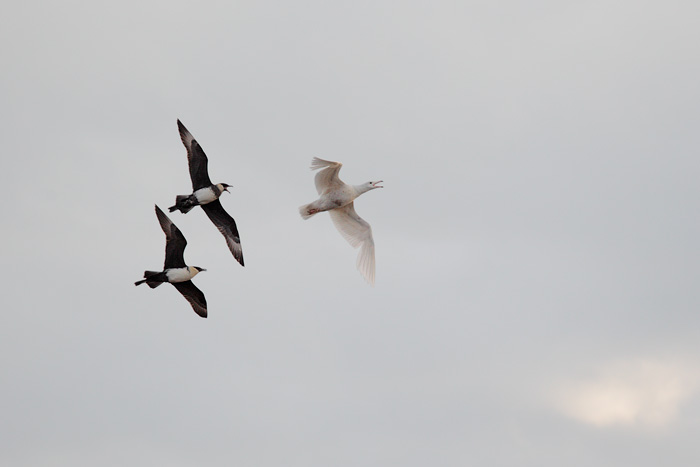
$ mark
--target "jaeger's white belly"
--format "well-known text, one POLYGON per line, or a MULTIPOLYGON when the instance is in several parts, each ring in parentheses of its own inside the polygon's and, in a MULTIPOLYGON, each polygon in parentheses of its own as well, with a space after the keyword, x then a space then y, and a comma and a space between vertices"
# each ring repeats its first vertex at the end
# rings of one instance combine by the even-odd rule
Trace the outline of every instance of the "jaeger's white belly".
POLYGON ((194 192, 194 196, 195 196, 199 204, 207 204, 214 201, 218 198, 210 187, 205 187, 207 188, 202 188, 194 192))
POLYGON ((183 268, 174 268, 166 270, 166 275, 169 282, 173 283, 182 282, 189 280, 196 275, 198 271, 193 268, 185 267, 183 268))

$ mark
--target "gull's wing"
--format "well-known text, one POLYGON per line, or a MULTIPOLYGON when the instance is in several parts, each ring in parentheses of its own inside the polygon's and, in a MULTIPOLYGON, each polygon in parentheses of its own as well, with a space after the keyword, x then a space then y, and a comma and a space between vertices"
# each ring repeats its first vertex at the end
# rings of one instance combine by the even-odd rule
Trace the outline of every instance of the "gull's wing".
POLYGON ((184 252, 187 242, 182 232, 178 229, 161 209, 156 204, 155 210, 162 229, 166 236, 166 243, 164 269, 185 267, 184 252))
POLYGON ((354 208, 354 202, 348 205, 328 211, 335 226, 342 235, 354 248, 361 247, 357 260, 357 268, 366 280, 373 286, 375 281, 375 248, 370 225, 357 214, 354 208))
POLYGON ((209 218, 223 235, 230 250, 237 261, 244 267, 241 243, 235 221, 224 209, 218 199, 214 201, 200 206, 209 218))
POLYGON ((177 120, 180 136, 183 143, 187 150, 190 175, 193 187, 193 191, 212 185, 211 181, 208 174, 208 160, 206 155, 201 147, 191 134, 179 120, 177 120))
POLYGON ((344 183, 338 178, 338 174, 342 166, 342 164, 338 162, 329 161, 314 157, 312 160, 311 170, 316 170, 320 168, 325 168, 315 175, 315 184, 319 195, 320 195, 329 190, 343 185, 344 183))
POLYGON ((205 318, 207 317, 207 306, 204 294, 195 286, 191 280, 188 281, 173 283, 172 284, 188 301, 191 305, 193 309, 200 317, 205 318))

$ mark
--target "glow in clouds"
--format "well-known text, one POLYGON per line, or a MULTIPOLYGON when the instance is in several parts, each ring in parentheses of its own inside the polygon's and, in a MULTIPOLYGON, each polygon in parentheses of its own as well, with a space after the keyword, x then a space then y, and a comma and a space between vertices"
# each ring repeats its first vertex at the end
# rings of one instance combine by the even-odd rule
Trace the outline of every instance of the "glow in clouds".
POLYGON ((605 427, 614 425, 657 428, 666 426, 677 417, 680 405, 692 395, 696 385, 696 372, 682 365, 654 360, 631 360, 608 365, 600 373, 598 377, 568 385, 559 395, 560 408, 568 416, 582 422, 600 427, 605 427))

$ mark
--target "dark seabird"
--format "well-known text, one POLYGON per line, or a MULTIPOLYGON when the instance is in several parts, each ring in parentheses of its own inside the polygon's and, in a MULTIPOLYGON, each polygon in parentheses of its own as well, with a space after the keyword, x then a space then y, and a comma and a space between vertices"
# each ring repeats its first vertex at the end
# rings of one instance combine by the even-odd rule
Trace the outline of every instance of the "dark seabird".
POLYGON ((224 209, 218 199, 224 191, 228 192, 229 183, 212 184, 208 174, 208 159, 202 148, 182 123, 178 120, 178 126, 181 139, 187 150, 189 169, 194 193, 190 195, 176 195, 176 205, 169 207, 169 213, 178 210, 184 214, 199 205, 225 238, 228 247, 237 261, 243 266, 244 264, 240 239, 235 221, 224 209))
POLYGON ((307 219, 318 213, 327 211, 336 228, 353 248, 361 247, 357 259, 357 268, 368 283, 374 286, 375 280, 375 246, 370 225, 355 212, 354 205, 354 200, 362 194, 374 189, 383 187, 379 185, 382 181, 370 181, 360 185, 348 185, 338 178, 338 174, 342 166, 339 162, 329 161, 313 157, 311 166, 311 170, 323 169, 316 174, 315 183, 317 191, 320 196, 317 200, 300 207, 299 212, 303 219, 307 219))
POLYGON ((160 272, 154 271, 145 271, 143 280, 135 282, 136 287, 145 282, 150 288, 155 288, 165 282, 171 283, 188 301, 196 313, 203 318, 207 318, 207 306, 204 294, 190 280, 200 272, 207 269, 194 266, 187 266, 184 260, 184 252, 187 242, 184 236, 181 232, 156 204, 155 209, 160 225, 166 236, 166 244, 164 270, 160 272))

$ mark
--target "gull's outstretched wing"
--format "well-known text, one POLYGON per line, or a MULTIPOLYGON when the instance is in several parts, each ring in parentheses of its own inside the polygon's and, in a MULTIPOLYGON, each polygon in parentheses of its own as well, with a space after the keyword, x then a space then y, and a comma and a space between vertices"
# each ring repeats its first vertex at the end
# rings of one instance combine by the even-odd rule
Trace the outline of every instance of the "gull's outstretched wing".
POLYGON ((185 267, 184 252, 187 242, 183 234, 159 207, 156 204, 155 210, 162 229, 166 236, 166 243, 165 254, 164 269, 185 267))
POLYGON ((204 294, 194 285, 192 281, 188 280, 188 281, 173 283, 172 284, 188 301, 191 305, 193 309, 200 317, 205 318, 207 317, 207 306, 204 294))
POLYGON ((325 168, 315 175, 315 184, 319 195, 323 194, 329 190, 343 185, 344 184, 338 177, 338 173, 342 166, 342 164, 338 162, 329 161, 314 157, 312 160, 311 170, 316 170, 320 168, 325 168))
POLYGON ((193 187, 193 191, 212 185, 211 181, 208 174, 208 160, 206 155, 201 147, 191 134, 179 120, 177 120, 179 132, 183 143, 187 150, 190 175, 193 187))
POLYGON ((241 243, 235 220, 226 212, 218 199, 214 201, 200 206, 202 208, 213 223, 223 235, 230 250, 237 261, 244 267, 241 243))
POLYGON ((354 202, 345 206, 328 211, 335 226, 347 241, 355 248, 361 246, 357 259, 357 268, 366 280, 373 286, 375 282, 375 248, 370 225, 357 214, 354 208, 354 202))

